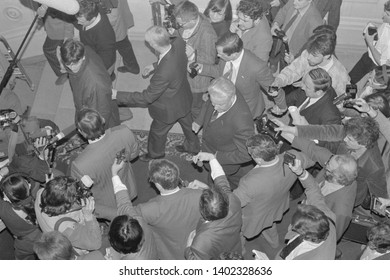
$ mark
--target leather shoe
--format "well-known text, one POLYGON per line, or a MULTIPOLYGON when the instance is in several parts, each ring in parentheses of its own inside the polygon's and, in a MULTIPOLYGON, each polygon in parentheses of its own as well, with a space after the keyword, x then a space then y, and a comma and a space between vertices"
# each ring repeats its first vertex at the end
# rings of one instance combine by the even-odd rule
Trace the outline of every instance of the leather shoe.
POLYGON ((165 155, 160 156, 156 157, 152 157, 147 153, 145 154, 144 154, 140 156, 139 155, 139 160, 146 162, 150 162, 148 161, 155 159, 160 159, 165 157, 165 155))
POLYGON ((185 145, 179 145, 175 146, 175 148, 178 152, 183 153, 187 153, 192 155, 196 155, 199 153, 197 152, 192 152, 188 150, 183 146, 185 145))
POLYGON ((138 65, 137 63, 137 65, 129 66, 121 66, 117 68, 118 72, 124 73, 128 72, 136 75, 140 73, 140 69, 138 65))

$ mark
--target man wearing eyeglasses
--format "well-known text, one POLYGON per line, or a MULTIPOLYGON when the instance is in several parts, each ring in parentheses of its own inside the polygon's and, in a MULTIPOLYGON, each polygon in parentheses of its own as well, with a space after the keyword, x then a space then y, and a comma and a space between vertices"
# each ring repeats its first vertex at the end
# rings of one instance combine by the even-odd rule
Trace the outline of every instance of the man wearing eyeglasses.
MULTIPOLYGON (((214 64, 216 59, 216 53, 215 44, 217 40, 217 36, 211 24, 204 15, 199 13, 198 7, 193 3, 189 1, 184 1, 175 6, 174 13, 177 23, 180 27, 178 31, 179 35, 186 43, 186 54, 188 58, 188 65, 195 63, 199 63, 214 64)), ((206 93, 212 77, 200 76, 190 76, 188 73, 188 79, 191 89, 193 97, 192 108, 192 115, 194 120, 198 116, 203 103, 203 95, 206 93)), ((185 152, 185 150, 180 150, 180 152, 185 152)))

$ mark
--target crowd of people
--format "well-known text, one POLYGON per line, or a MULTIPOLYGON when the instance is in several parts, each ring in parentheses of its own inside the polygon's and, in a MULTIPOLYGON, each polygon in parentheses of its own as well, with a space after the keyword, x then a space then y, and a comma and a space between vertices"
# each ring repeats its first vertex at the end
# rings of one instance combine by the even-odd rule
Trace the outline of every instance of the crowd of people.
MULTIPOLYGON (((390 138, 390 44, 388 32, 390 25, 390 0, 384 4, 382 25, 368 23, 362 34, 368 50, 349 73, 335 54, 342 1, 308 0, 241 0, 234 9, 229 0, 210 0, 203 14, 194 2, 183 0, 148 0, 153 5, 174 5, 168 24, 156 25, 145 30, 145 41, 157 56, 156 62, 142 69, 142 77, 150 77, 150 84, 142 91, 119 91, 114 89, 116 50, 123 58, 123 64, 116 71, 138 75, 141 70, 126 31, 135 23, 127 0, 79 0, 80 11, 73 17, 43 5, 37 11, 48 35, 42 49, 57 78, 55 84, 70 83, 76 109, 75 128, 88 143, 70 165, 68 175, 56 170, 50 164, 51 135, 58 133, 58 127, 52 122, 22 115, 3 124, 1 136, 6 145, 0 171, 0 230, 8 229, 14 237, 15 259, 68 260, 121 260, 244 259, 246 242, 262 236, 272 248, 280 249, 274 259, 306 259, 333 260, 341 255, 337 246, 350 226, 355 210, 376 218, 376 222, 367 232, 367 246, 362 250, 361 259, 390 259, 390 222, 385 210, 389 206, 390 172, 389 142, 390 138), (184 184, 177 164, 164 158, 168 132, 177 122, 181 125, 185 142, 175 147, 178 152, 190 154, 194 163, 208 172, 207 183, 197 180, 184 184), (141 154, 138 141, 131 129, 131 121, 120 122, 119 107, 147 107, 152 120, 145 154, 141 154), (133 159, 148 162, 149 181, 160 193, 145 203, 132 205, 137 195, 137 186, 132 165, 133 159), (282 221, 292 199, 292 189, 298 189, 299 204, 284 238, 279 237, 277 223, 282 221), (371 213, 373 200, 379 201, 382 215, 371 213), (367 82, 362 89, 354 86, 369 72, 367 82), (79 30, 80 39, 74 38, 74 27, 79 30)), ((21 111, 10 103, 1 102, 2 108, 21 111)), ((255 259, 274 258, 256 250, 255 259)))

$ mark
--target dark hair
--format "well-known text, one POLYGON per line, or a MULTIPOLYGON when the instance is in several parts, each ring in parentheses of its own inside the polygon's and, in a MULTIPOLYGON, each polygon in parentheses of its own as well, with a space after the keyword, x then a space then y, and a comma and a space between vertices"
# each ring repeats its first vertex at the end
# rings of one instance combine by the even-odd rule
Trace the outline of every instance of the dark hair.
POLYGON ((279 154, 279 150, 280 146, 276 144, 274 140, 268 135, 264 134, 257 134, 248 138, 246 142, 246 146, 250 155, 255 159, 262 159, 267 162, 273 160, 279 154))
POLYGON ((380 92, 377 92, 365 97, 365 101, 374 109, 377 110, 379 109, 383 115, 387 118, 389 118, 390 116, 390 109, 389 102, 385 96, 380 92))
POLYGON ((40 207, 42 212, 46 213, 49 216, 56 216, 64 214, 70 210, 75 204, 78 200, 78 191, 77 180, 70 177, 60 176, 53 179, 47 183, 44 189, 41 194, 41 202, 40 207))
POLYGON ((76 120, 76 126, 79 130, 83 132, 88 140, 93 140, 97 139, 102 136, 105 132, 105 121, 99 112, 94 109, 90 108, 83 108, 77 113, 76 120))
POLYGON ((226 217, 228 213, 229 209, 229 200, 227 194, 219 188, 215 186, 215 188, 203 190, 202 195, 201 193, 199 205, 201 216, 207 221, 212 221, 222 219, 226 217))
POLYGON ((312 80, 312 81, 314 85, 314 90, 317 91, 321 90, 325 92, 332 86, 332 79, 328 73, 324 69, 320 68, 316 68, 309 71, 308 74, 312 80))
POLYGON ((37 255, 40 260, 71 260, 75 258, 73 247, 71 243, 67 237, 61 233, 57 231, 47 232, 43 233, 39 239, 34 242, 33 250, 37 255))
POLYGON ((292 218, 292 231, 296 232, 306 240, 315 243, 319 243, 327 238, 329 234, 330 226, 328 217, 324 214, 325 213, 313 205, 299 204, 297 209, 292 218))
POLYGON ((176 18, 180 18, 184 21, 182 22, 188 22, 192 20, 196 20, 197 19, 199 15, 199 11, 197 6, 193 3, 189 1, 184 1, 175 6, 174 10, 174 14, 176 18))
POLYGON ((330 25, 325 24, 317 27, 313 30, 313 35, 311 36, 320 36, 324 34, 327 34, 335 43, 336 45, 337 37, 336 31, 334 27, 330 25))
POLYGON ((235 252, 223 252, 219 255, 219 259, 222 260, 244 260, 244 258, 241 253, 235 252))
POLYGON ((368 244, 369 248, 383 254, 390 250, 390 222, 388 221, 381 221, 376 225, 372 227, 368 230, 367 235, 369 241, 368 244))
POLYGON ((351 135, 359 144, 364 146, 368 149, 372 148, 378 139, 379 137, 379 126, 377 122, 373 119, 369 117, 353 117, 349 119, 344 123, 345 135, 351 135))
POLYGON ((387 1, 384 5, 384 10, 386 11, 390 11, 390 1, 387 1))
POLYGON ((114 218, 110 226, 108 235, 109 239, 111 245, 117 252, 125 254, 134 253, 138 252, 141 248, 144 234, 141 226, 137 220, 128 215, 122 215, 114 218))
POLYGON ((308 53, 313 55, 320 54, 324 56, 334 54, 336 42, 333 37, 333 34, 326 33, 322 33, 320 34, 316 34, 311 37, 308 41, 307 48, 308 53))
POLYGON ((261 19, 264 13, 267 9, 265 6, 266 4, 258 0, 241 0, 238 5, 237 8, 237 13, 240 12, 247 16, 248 16, 253 20, 261 19))
POLYGON ((7 196, 11 203, 13 209, 23 211, 27 215, 25 219, 31 222, 31 223, 36 224, 36 216, 34 208, 34 200, 31 195, 30 189, 30 185, 26 177, 19 174, 11 174, 4 178, 1 183, 0 190, 0 199, 2 199, 4 194, 7 196))
POLYGON ((225 13, 225 17, 224 20, 227 21, 231 21, 232 19, 232 7, 230 1, 231 0, 210 0, 204 12, 204 15, 209 18, 209 14, 210 10, 217 13, 222 11, 225 10, 224 15, 225 13))
POLYGON ((79 17, 84 16, 87 21, 89 21, 93 18, 97 16, 99 13, 99 9, 97 3, 93 2, 95 1, 87 0, 78 0, 80 8, 78 13, 77 13, 76 17, 79 17))
POLYGON ((85 49, 84 44, 79 41, 72 39, 67 39, 61 46, 60 48, 61 58, 65 65, 70 65, 70 64, 79 62, 84 56, 85 54, 85 49))
POLYGON ((242 51, 243 47, 243 42, 241 38, 235 33, 227 32, 218 39, 216 43, 216 47, 222 47, 223 49, 223 53, 229 56, 234 53, 238 53, 242 51))
POLYGON ((176 164, 168 160, 164 159, 159 159, 155 160, 151 160, 149 163, 149 175, 150 181, 154 183, 158 183, 163 189, 168 190, 174 189, 178 186, 180 175, 179 169, 176 164))

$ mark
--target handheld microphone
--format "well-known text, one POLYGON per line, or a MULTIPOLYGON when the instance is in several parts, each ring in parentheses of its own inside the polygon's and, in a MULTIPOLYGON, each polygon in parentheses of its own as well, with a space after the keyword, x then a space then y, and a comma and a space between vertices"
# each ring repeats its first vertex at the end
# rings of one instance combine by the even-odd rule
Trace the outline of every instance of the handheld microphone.
POLYGON ((80 8, 79 3, 75 0, 34 0, 34 1, 47 6, 55 9, 62 12, 70 15, 74 15, 78 13, 80 8))
POLYGON ((50 140, 47 146, 48 147, 52 146, 54 144, 58 141, 64 138, 65 136, 64 132, 60 132, 51 139, 50 140))

